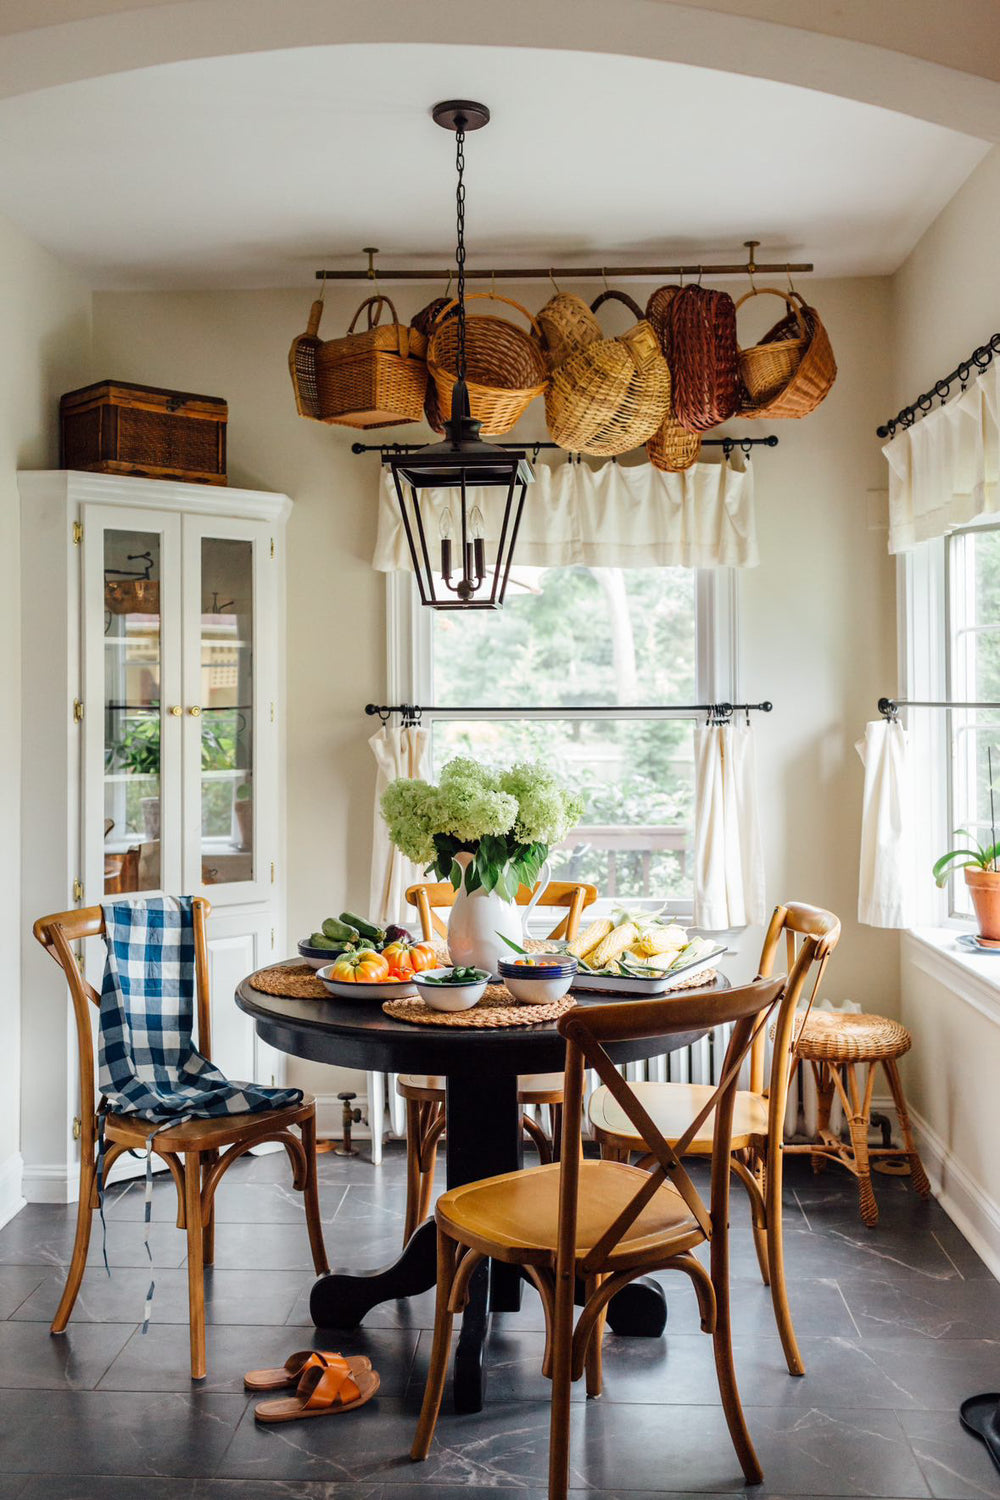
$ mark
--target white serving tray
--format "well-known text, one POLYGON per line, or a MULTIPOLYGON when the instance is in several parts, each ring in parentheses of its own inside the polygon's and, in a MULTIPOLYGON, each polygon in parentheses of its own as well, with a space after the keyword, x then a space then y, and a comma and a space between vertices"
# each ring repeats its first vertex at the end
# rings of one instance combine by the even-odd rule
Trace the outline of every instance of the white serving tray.
POLYGON ((666 993, 682 978, 686 979, 713 968, 719 959, 729 951, 726 947, 719 948, 659 977, 639 978, 594 974, 579 970, 574 979, 572 987, 573 991, 582 991, 634 998, 655 997, 666 993))

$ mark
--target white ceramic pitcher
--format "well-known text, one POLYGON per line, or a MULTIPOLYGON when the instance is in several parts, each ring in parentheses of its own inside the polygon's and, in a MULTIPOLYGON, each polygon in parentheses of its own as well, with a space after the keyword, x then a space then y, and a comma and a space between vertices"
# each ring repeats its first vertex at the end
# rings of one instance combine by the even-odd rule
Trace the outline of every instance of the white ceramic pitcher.
POLYGON ((529 903, 522 907, 481 888, 470 894, 465 887, 464 874, 472 859, 472 854, 463 851, 455 856, 462 869, 463 881, 455 896, 448 923, 448 946, 452 963, 457 966, 472 966, 488 971, 495 979, 499 978, 498 959, 513 954, 503 936, 525 947, 528 918, 550 882, 550 867, 547 861, 543 864, 537 884, 529 903))

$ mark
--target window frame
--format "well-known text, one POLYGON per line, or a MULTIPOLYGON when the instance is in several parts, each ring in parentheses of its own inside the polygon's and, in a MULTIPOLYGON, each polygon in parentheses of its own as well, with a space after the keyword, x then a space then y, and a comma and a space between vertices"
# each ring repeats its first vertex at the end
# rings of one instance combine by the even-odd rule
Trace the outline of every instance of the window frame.
MULTIPOLYGON (((696 658, 696 701, 706 703, 737 702, 740 698, 739 570, 726 568, 696 569, 695 602, 696 658)), ((433 704, 432 609, 421 605, 414 575, 403 571, 386 574, 386 629, 388 701, 394 703, 433 704)), ((573 713, 563 709, 526 712, 516 707, 495 716, 510 719, 586 719, 587 711, 573 713)), ((701 723, 701 716, 667 710, 654 711, 638 708, 620 716, 622 720, 678 719, 701 723)), ((667 901, 666 910, 673 916, 692 918, 692 905, 689 898, 667 901)), ((466 716, 459 710, 442 710, 431 719, 460 720, 466 716)), ((649 905, 661 906, 651 898, 635 898, 629 905, 641 906, 646 899, 649 905)), ((598 902, 592 911, 599 915, 604 902, 598 902)), ((619 900, 608 900, 607 905, 621 904, 619 900)))

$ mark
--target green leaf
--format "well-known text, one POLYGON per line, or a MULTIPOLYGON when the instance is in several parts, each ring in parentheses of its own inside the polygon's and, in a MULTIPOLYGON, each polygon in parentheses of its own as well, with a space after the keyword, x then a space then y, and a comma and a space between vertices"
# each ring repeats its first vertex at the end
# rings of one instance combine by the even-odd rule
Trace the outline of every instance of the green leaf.
POLYGON ((510 948, 517 953, 525 956, 529 951, 513 940, 509 938, 503 933, 497 932, 495 935, 510 948))
POLYGON ((457 893, 461 887, 463 874, 461 865, 453 858, 449 876, 450 881, 455 892, 457 893))
POLYGON ((482 887, 482 881, 476 864, 473 860, 466 869, 465 886, 467 893, 472 894, 482 887))
POLYGON ((955 864, 959 861, 958 868, 977 866, 984 867, 982 857, 982 851, 960 849, 949 852, 937 860, 931 870, 936 883, 939 887, 943 887, 955 864))

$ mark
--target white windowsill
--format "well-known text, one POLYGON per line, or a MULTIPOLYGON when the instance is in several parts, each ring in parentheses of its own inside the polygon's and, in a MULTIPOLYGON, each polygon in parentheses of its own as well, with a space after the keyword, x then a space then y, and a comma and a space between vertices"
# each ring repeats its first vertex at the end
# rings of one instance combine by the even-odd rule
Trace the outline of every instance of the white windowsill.
POLYGON ((979 954, 957 947, 955 939, 963 932, 973 930, 971 926, 924 927, 910 930, 903 934, 902 956, 919 970, 940 983, 994 1023, 1000 1025, 1000 954, 979 954))

